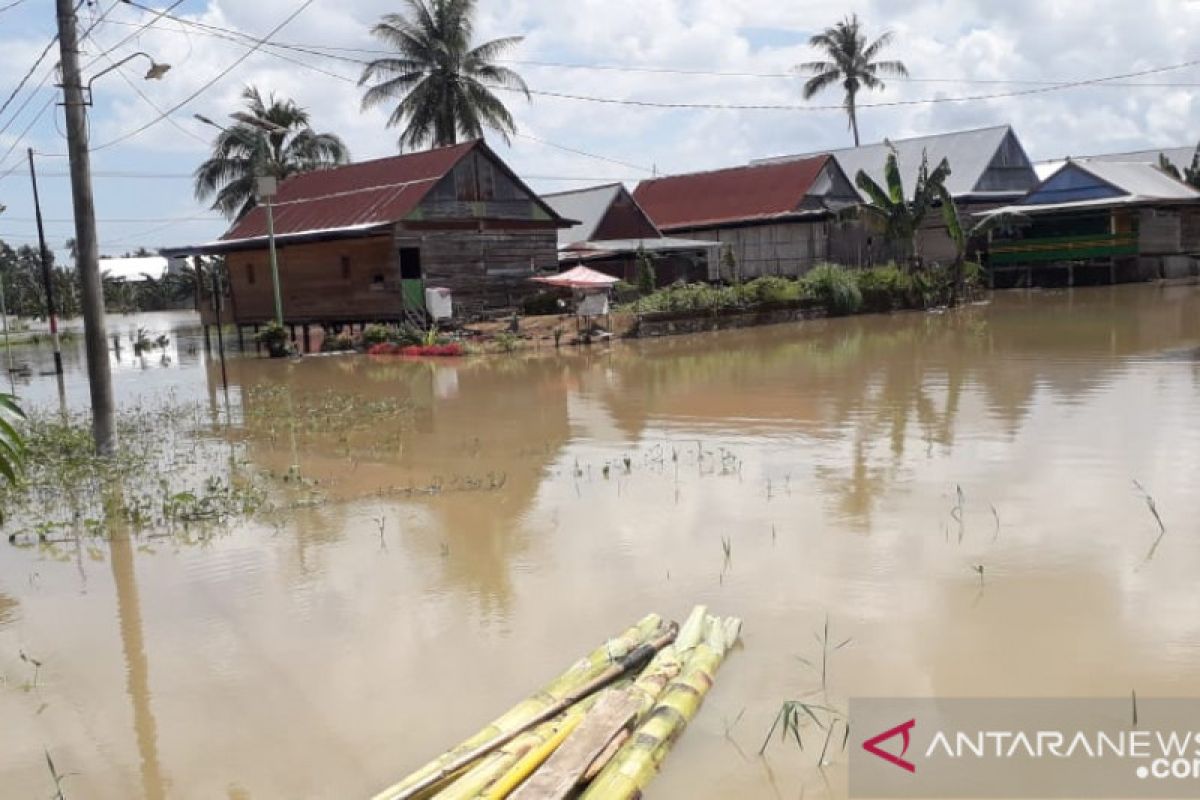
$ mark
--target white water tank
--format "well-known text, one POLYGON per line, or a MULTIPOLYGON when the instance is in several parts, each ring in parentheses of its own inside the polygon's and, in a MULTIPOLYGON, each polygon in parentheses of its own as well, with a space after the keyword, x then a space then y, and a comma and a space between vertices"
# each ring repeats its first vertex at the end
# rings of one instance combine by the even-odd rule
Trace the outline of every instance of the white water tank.
POLYGON ((432 320, 444 320, 451 319, 453 315, 451 290, 447 288, 431 287, 425 289, 425 298, 426 310, 432 320))

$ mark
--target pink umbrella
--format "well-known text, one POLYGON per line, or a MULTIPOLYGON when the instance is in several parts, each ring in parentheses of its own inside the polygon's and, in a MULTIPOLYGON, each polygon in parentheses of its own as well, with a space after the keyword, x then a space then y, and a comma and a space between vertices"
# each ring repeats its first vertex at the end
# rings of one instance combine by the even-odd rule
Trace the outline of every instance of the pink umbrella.
POLYGON ((619 282, 618 278, 582 266, 578 266, 570 270, 553 276, 539 277, 532 278, 531 280, 553 286, 576 289, 604 289, 612 287, 619 282))

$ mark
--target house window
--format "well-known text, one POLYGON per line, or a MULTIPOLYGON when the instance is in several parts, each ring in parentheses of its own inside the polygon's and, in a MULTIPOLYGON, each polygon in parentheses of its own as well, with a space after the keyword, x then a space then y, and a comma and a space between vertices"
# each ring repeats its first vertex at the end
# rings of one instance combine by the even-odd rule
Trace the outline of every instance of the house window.
POLYGON ((246 268, 247 280, 248 284, 253 285, 256 283, 255 266, 253 263, 247 263, 246 268))
POLYGON ((378 273, 372 277, 372 281, 369 290, 375 292, 380 292, 384 291, 386 287, 385 283, 385 279, 383 275, 378 273))
POLYGON ((341 273, 344 280, 350 280, 350 258, 347 256, 341 256, 341 273))

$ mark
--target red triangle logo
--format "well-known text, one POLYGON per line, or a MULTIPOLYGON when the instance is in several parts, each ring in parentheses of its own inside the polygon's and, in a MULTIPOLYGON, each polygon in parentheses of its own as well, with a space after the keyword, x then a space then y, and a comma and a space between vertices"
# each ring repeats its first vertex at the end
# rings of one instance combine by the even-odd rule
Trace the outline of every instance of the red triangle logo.
POLYGON ((915 765, 903 758, 907 753, 911 743, 911 732, 916 724, 914 719, 882 733, 864 742, 862 746, 868 752, 911 773, 915 773, 916 769, 915 765), (879 744, 901 735, 903 747, 898 756, 879 748, 879 744))

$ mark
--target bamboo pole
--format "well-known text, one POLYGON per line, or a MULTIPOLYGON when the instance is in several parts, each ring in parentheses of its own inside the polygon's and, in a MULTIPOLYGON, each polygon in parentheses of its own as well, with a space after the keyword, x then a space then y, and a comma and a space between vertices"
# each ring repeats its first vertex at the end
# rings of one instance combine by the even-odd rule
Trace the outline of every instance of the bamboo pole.
POLYGON ((541 690, 515 706, 476 734, 417 770, 401 781, 377 794, 373 800, 396 800, 426 796, 468 765, 463 765, 449 774, 444 774, 446 767, 490 742, 527 726, 540 715, 560 702, 580 687, 586 685, 611 667, 614 661, 625 657, 662 632, 664 624, 662 618, 655 614, 650 614, 638 623, 576 663, 541 690))
POLYGON ((600 693, 594 693, 574 705, 558 717, 523 733, 499 749, 488 754, 481 759, 464 775, 435 796, 435 800, 471 800, 482 797, 506 797, 508 792, 497 795, 491 794, 497 783, 505 780, 521 761, 554 743, 541 759, 548 756, 571 730, 575 729, 599 699, 600 693), (557 737, 565 729, 561 738, 557 737))
POLYGON ((566 744, 549 758, 546 763, 516 791, 513 797, 559 800, 570 793, 576 784, 585 784, 597 775, 625 743, 629 731, 641 724, 651 712, 667 687, 681 672, 684 662, 704 637, 710 619, 705 606, 697 606, 687 618, 673 644, 662 649, 629 687, 624 691, 634 703, 634 711, 623 736, 621 732, 614 732, 614 739, 606 744, 576 740, 583 735, 587 724, 567 740, 566 744))
MULTIPOLYGON (((581 796, 581 800, 634 800, 654 776, 674 743, 697 712, 705 696, 715 680, 715 674, 726 652, 740 634, 740 621, 706 616, 703 623, 703 641, 696 645, 684 662, 682 673, 668 685, 645 720, 581 796)), ((693 629, 686 625, 683 633, 693 634, 693 629)))

